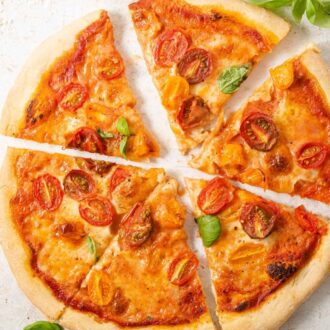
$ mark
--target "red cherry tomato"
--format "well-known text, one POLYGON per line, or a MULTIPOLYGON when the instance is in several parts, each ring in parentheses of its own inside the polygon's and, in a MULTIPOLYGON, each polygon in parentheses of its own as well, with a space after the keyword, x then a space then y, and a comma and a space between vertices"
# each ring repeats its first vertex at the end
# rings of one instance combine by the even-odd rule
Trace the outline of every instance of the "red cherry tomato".
POLYGON ((83 158, 76 158, 77 165, 83 170, 87 170, 97 174, 101 176, 107 175, 110 171, 113 165, 112 163, 105 161, 95 160, 83 158))
POLYGON ((204 213, 209 215, 212 214, 216 214, 220 212, 227 205, 232 201, 234 196, 233 193, 233 189, 231 185, 225 180, 217 177, 208 182, 208 183, 199 194, 197 202, 199 207, 204 213))
POLYGON ((59 104, 59 106, 66 110, 74 111, 81 107, 85 102, 87 100, 88 94, 87 89, 83 86, 79 84, 75 83, 70 83, 70 84, 66 86, 60 91, 58 100, 59 104))
POLYGON ((76 200, 81 200, 88 197, 92 195, 96 192, 96 188, 95 183, 93 179, 90 175, 85 172, 81 170, 73 170, 68 173, 64 179, 64 192, 72 198, 76 200))
POLYGON ((110 181, 110 193, 112 193, 117 186, 131 176, 129 172, 125 169, 120 167, 118 167, 112 175, 110 181))
POLYGON ((184 252, 179 255, 174 259, 170 265, 168 272, 168 278, 171 283, 178 286, 182 286, 191 280, 195 276, 199 264, 198 260, 196 256, 190 252, 184 252))
POLYGON ((150 209, 142 203, 136 203, 126 217, 122 220, 120 232, 121 245, 124 247, 133 248, 138 248, 147 241, 150 237, 152 232, 153 226, 153 222, 150 209))
POLYGON ((68 144, 69 149, 70 148, 77 149, 88 152, 96 153, 100 153, 104 154, 105 152, 105 147, 104 143, 97 133, 92 129, 87 127, 83 127, 83 128, 78 129, 71 140, 68 144))
POLYGON ((59 208, 63 199, 63 191, 61 187, 60 181, 55 177, 49 174, 45 174, 38 177, 33 183, 33 194, 41 208, 49 211, 53 211, 59 208))
POLYGON ((306 169, 314 169, 319 167, 323 164, 326 159, 328 153, 328 149, 327 146, 321 143, 315 142, 310 142, 305 144, 301 147, 297 153, 296 157, 299 165, 300 166, 306 169))
POLYGON ((190 41, 183 31, 178 30, 174 28, 173 30, 169 30, 162 33, 158 40, 155 50, 154 55, 155 60, 156 64, 165 67, 169 67, 179 62, 187 51, 189 47, 190 41))
POLYGON ((258 239, 262 239, 268 236, 272 231, 274 227, 279 212, 277 208, 269 203, 263 202, 257 202, 253 203, 246 203, 242 208, 240 219, 241 224, 245 232, 252 238, 258 239))
POLYGON ((194 48, 186 52, 184 56, 178 64, 178 73, 187 80, 189 84, 195 84, 199 83, 203 81, 208 77, 211 72, 212 68, 212 59, 210 53, 203 49, 198 48, 194 48))
POLYGON ((318 221, 316 217, 312 214, 306 211, 306 209, 302 205, 295 209, 295 215, 298 221, 301 228, 312 233, 317 233, 318 229, 317 222, 318 224, 318 221))
POLYGON ((114 79, 118 77, 123 73, 124 69, 124 65, 122 60, 119 54, 114 52, 105 58, 104 58, 98 62, 97 69, 97 73, 98 75, 101 79, 110 80, 114 79))
POLYGON ((272 119, 268 116, 262 113, 251 113, 242 123, 240 129, 240 133, 248 145, 253 149, 260 151, 270 151, 275 145, 278 139, 278 132, 276 127, 272 119))
POLYGON ((197 127, 201 125, 208 119, 210 112, 209 108, 203 99, 197 96, 193 96, 182 102, 177 118, 179 124, 183 130, 191 129, 197 127))
POLYGON ((97 226, 105 226, 109 225, 113 222, 115 214, 114 210, 110 202, 105 198, 99 196, 95 197, 91 197, 87 198, 80 202, 79 209, 80 214, 82 218, 92 225, 97 226))

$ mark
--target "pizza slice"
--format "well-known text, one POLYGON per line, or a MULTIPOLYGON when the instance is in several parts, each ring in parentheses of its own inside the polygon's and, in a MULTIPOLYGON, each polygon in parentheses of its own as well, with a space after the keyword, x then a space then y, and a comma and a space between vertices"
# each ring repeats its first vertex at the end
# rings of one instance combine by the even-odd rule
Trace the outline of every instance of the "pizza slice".
POLYGON ((71 24, 39 46, 29 59, 15 83, 9 95, 4 109, 0 127, 2 132, 6 135, 78 149, 84 151, 128 158, 134 160, 147 159, 159 155, 159 148, 155 140, 144 126, 140 116, 135 108, 136 100, 129 86, 124 73, 125 67, 122 59, 115 46, 112 25, 106 12, 101 10, 92 13, 71 24))
POLYGON ((129 6, 138 39, 142 48, 149 71, 160 94, 162 102, 167 111, 171 128, 176 136, 181 151, 185 153, 202 142, 209 136, 213 121, 218 117, 222 118, 222 107, 234 92, 238 90, 241 84, 247 77, 253 66, 281 40, 286 36, 289 30, 289 25, 283 20, 270 12, 240 0, 141 0, 129 6))
POLYGON ((200 154, 192 161, 191 165, 209 173, 219 173, 239 181, 283 193, 296 194, 321 201, 330 204, 330 160, 329 156, 330 140, 330 71, 319 55, 318 48, 310 47, 302 53, 270 71, 270 77, 254 94, 243 107, 228 120, 227 124, 206 141, 200 154))
POLYGON ((145 170, 132 167, 117 166, 106 162, 26 150, 10 149, 2 169, 0 202, 1 208, 0 228, 1 242, 12 270, 21 288, 36 306, 52 319, 58 318, 80 287, 82 282, 92 267, 102 255, 107 247, 116 235, 116 227, 126 209, 145 199, 164 178, 164 171, 160 169, 145 170))
POLYGON ((89 330, 98 329, 155 329, 214 329, 205 301, 200 281, 197 272, 198 260, 187 244, 187 239, 183 227, 186 215, 185 209, 177 198, 178 183, 171 178, 158 185, 145 201, 135 204, 119 224, 118 235, 110 244, 103 256, 89 274, 59 321, 62 325, 71 329, 89 330))
POLYGON ((302 205, 295 209, 275 203, 233 186, 227 180, 217 177, 210 181, 187 179, 187 185, 200 233, 204 243, 217 302, 217 314, 223 329, 265 330, 278 329, 298 307, 319 285, 327 277, 330 265, 330 232, 329 223, 324 219, 308 212, 302 205))

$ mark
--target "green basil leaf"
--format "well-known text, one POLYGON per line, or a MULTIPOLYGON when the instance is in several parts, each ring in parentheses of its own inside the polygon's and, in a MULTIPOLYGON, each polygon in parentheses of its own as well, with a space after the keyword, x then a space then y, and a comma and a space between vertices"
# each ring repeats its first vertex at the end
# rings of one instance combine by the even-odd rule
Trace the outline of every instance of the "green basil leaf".
POLYGON ((330 14, 326 11, 325 7, 322 6, 321 3, 316 0, 307 0, 306 13, 308 20, 314 25, 324 28, 330 28, 330 14))
POLYGON ((219 77, 218 80, 218 85, 221 91, 226 94, 231 94, 237 91, 242 83, 247 77, 251 69, 251 65, 249 64, 243 64, 245 65, 237 66, 233 66, 225 69, 219 77))
POLYGON ((119 148, 120 152, 124 157, 126 159, 127 159, 126 150, 126 148, 128 140, 128 136, 123 136, 120 142, 119 148))
POLYGON ((270 9, 275 9, 291 5, 292 1, 293 0, 249 0, 250 3, 270 9))
POLYGON ((220 219, 216 216, 209 215, 205 215, 198 218, 197 217, 197 222, 204 246, 209 247, 220 237, 222 229, 220 219))
POLYGON ((130 134, 128 124, 125 118, 124 117, 120 117, 117 122, 117 126, 116 128, 119 133, 124 136, 129 136, 130 134))
POLYGON ((95 258, 95 260, 98 260, 96 245, 94 239, 90 236, 87 237, 87 242, 88 248, 90 252, 95 258))
POLYGON ((330 14, 330 0, 320 0, 320 2, 325 11, 330 14))
POLYGON ((107 139, 112 138, 115 136, 111 133, 106 132, 99 128, 97 131, 98 135, 103 139, 107 139))
POLYGON ((23 328, 25 329, 22 330, 63 330, 63 328, 61 326, 56 323, 52 323, 47 321, 37 321, 23 328))
POLYGON ((306 10, 306 0, 293 0, 292 5, 292 15, 296 23, 299 24, 301 21, 304 14, 306 10))

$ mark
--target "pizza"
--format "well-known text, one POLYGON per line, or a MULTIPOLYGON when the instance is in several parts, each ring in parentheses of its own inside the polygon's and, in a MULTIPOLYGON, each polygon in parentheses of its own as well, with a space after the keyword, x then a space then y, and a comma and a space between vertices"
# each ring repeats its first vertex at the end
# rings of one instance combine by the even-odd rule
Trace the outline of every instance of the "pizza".
POLYGON ((206 141, 199 155, 192 160, 191 165, 209 173, 218 173, 239 181, 283 193, 296 194, 321 201, 330 205, 330 160, 329 156, 330 140, 330 73, 329 69, 320 57, 318 49, 313 46, 307 49, 301 54, 288 60, 276 68, 271 69, 269 78, 254 94, 240 110, 232 115, 228 122, 206 141))
POLYGON ((171 127, 177 139, 181 152, 185 153, 205 140, 209 135, 215 120, 221 119, 223 106, 233 93, 237 91, 256 63, 278 43, 289 32, 289 25, 283 20, 270 12, 240 0, 185 0, 141 0, 129 6, 135 29, 150 73, 159 92, 163 104, 166 109, 171 127))
POLYGON ((209 181, 194 179, 186 179, 187 186, 192 202, 197 224, 204 244, 217 302, 217 314, 223 329, 265 330, 278 329, 297 308, 319 285, 327 277, 330 264, 330 229, 327 220, 310 213, 302 205, 295 209, 270 201, 246 191, 235 187, 228 181, 219 176, 209 181))
POLYGON ((134 160, 148 159, 159 155, 159 147, 155 140, 145 127, 135 107, 136 100, 129 86, 124 72, 125 68, 123 61, 114 44, 113 28, 108 14, 101 10, 92 13, 68 26, 38 47, 27 62, 9 94, 3 113, 1 124, 1 132, 10 136, 42 142, 59 145, 84 151, 128 158, 134 160))
POLYGON ((190 329, 195 326, 201 329, 209 329, 212 325, 197 272, 199 260, 188 247, 183 227, 187 213, 178 198, 178 185, 175 180, 167 177, 162 169, 143 169, 88 159, 19 149, 9 149, 2 172, 1 215, 0 229, 2 245, 19 284, 31 301, 51 319, 56 320, 71 329, 97 329, 142 326, 158 329, 171 325, 175 329, 190 329))

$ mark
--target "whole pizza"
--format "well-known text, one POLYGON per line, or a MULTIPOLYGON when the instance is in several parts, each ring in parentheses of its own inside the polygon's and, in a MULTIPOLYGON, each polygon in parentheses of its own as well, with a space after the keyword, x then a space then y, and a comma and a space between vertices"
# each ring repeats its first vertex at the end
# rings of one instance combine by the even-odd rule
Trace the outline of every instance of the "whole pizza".
MULTIPOLYGON (((183 164, 144 164, 162 156, 163 152, 157 141, 157 132, 151 133, 132 88, 130 74, 125 71, 125 62, 117 47, 110 12, 98 10, 72 23, 40 45, 27 61, 10 92, 3 110, 0 126, 1 133, 16 138, 57 145, 74 151, 56 153, 8 147, 1 173, 0 206, 0 240, 10 266, 20 287, 32 302, 49 320, 29 324, 24 330, 176 329, 269 330, 279 329, 294 312, 327 278, 330 267, 330 220, 309 210, 303 199, 300 206, 294 207, 270 200, 262 191, 256 194, 247 186, 243 189, 235 181, 280 193, 309 198, 330 205, 330 70, 324 62, 316 45, 307 45, 304 50, 271 69, 268 78, 238 111, 226 118, 224 108, 258 64, 289 32, 290 24, 268 10, 237 0, 138 0, 127 8, 150 75, 154 83, 180 151, 185 154, 200 146, 187 164, 206 173, 190 172, 192 177, 176 179, 167 173, 183 164), (191 208, 180 198, 188 192, 191 208), (201 266, 211 275, 207 278, 200 271, 201 266), (200 232, 196 239, 191 226, 200 232)), ((184 168, 184 176, 188 176, 188 168, 184 168)))

